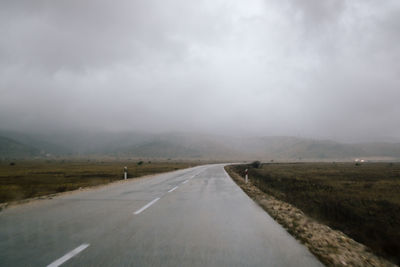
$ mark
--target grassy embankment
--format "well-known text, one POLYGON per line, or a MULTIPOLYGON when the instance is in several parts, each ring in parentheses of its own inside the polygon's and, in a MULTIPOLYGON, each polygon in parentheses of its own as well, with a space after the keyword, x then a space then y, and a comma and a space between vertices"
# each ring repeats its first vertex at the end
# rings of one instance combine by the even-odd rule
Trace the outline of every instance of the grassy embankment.
POLYGON ((128 166, 128 178, 132 178, 152 174, 170 171, 194 166, 194 164, 187 162, 145 162, 141 163, 129 161, 110 161, 106 162, 96 161, 49 161, 17 161, 14 166, 7 162, 0 162, 0 203, 32 198, 61 192, 74 190, 79 188, 109 183, 123 178, 123 167, 128 166))
POLYGON ((285 163, 283 164, 264 164, 259 168, 255 168, 249 165, 239 165, 230 167, 236 172, 243 175, 244 169, 248 168, 251 181, 262 191, 299 208, 311 217, 345 233, 349 236, 371 248, 374 252, 398 263, 400 262, 400 163, 366 163, 359 165, 352 163, 303 163, 293 164, 285 163))

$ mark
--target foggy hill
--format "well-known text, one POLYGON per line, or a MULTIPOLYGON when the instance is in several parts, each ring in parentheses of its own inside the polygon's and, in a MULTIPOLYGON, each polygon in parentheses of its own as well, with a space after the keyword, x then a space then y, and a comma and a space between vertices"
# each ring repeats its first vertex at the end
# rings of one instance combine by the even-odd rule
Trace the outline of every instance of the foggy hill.
POLYGON ((156 134, 140 133, 79 133, 81 132, 48 135, 15 133, 2 131, 0 137, 0 158, 26 158, 36 156, 88 156, 99 155, 137 158, 172 159, 233 160, 250 160, 257 159, 265 161, 276 160, 350 160, 354 158, 370 158, 381 159, 385 158, 400 159, 400 143, 368 143, 348 144, 325 140, 318 140, 294 137, 235 137, 201 134, 177 133, 156 134))
POLYGON ((219 136, 195 134, 170 133, 168 134, 157 134, 148 139, 145 143, 132 146, 125 147, 118 150, 128 155, 135 155, 143 157, 156 157, 186 159, 184 158, 203 159, 237 159, 242 157, 240 150, 236 149, 226 142, 223 137, 219 136))
POLYGON ((0 159, 3 158, 23 158, 37 156, 41 153, 38 149, 28 145, 24 144, 22 144, 11 139, 4 137, 0 137, 0 159))

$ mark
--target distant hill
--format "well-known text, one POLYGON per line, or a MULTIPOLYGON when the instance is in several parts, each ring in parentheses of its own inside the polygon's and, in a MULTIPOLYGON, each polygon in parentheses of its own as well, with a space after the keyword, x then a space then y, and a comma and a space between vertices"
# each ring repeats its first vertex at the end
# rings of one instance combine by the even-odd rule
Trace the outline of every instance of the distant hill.
POLYGON ((79 132, 50 135, 35 135, 7 132, 2 131, 0 136, 0 158, 19 158, 50 155, 61 156, 80 156, 98 155, 141 158, 168 159, 236 160, 252 160, 257 159, 265 161, 276 160, 350 160, 356 158, 393 159, 400 160, 400 143, 368 143, 350 144, 340 143, 328 140, 317 140, 304 138, 279 136, 273 137, 248 137, 242 138, 216 135, 181 133, 152 134, 144 133, 83 133, 79 132))
POLYGON ((363 155, 363 152, 361 148, 357 148, 350 144, 344 144, 326 140, 317 140, 300 138, 290 137, 269 137, 265 138, 260 138, 259 151, 260 157, 264 156, 275 157, 279 159, 295 159, 299 160, 312 159, 347 159, 351 157, 356 157, 363 155))
POLYGON ((210 135, 188 134, 174 133, 176 134, 154 135, 145 142, 131 146, 125 146, 118 150, 123 152, 128 155, 132 155, 142 157, 169 158, 186 159, 184 158, 201 159, 228 159, 239 158, 241 153, 225 144, 224 144, 223 139, 210 135))
POLYGON ((40 154, 40 150, 37 149, 28 145, 22 144, 11 139, 4 137, 0 137, 0 159, 5 159, 22 158, 38 156, 40 154))

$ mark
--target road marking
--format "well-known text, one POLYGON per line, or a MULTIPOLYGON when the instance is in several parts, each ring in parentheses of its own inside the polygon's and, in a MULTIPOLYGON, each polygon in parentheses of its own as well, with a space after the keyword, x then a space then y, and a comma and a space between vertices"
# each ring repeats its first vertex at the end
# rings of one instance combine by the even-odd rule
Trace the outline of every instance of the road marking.
POLYGON ((181 183, 184 184, 188 182, 190 180, 185 180, 185 181, 181 183))
POLYGON ((153 200, 144 206, 140 209, 133 213, 136 215, 139 214, 152 205, 160 199, 161 198, 157 198, 153 200))
POLYGON ((70 259, 78 254, 88 247, 91 244, 83 244, 73 250, 69 252, 62 257, 51 263, 52 264, 47 265, 47 267, 55 267, 59 266, 70 259))
POLYGON ((169 190, 168 193, 172 192, 178 188, 178 186, 175 186, 175 187, 169 190))

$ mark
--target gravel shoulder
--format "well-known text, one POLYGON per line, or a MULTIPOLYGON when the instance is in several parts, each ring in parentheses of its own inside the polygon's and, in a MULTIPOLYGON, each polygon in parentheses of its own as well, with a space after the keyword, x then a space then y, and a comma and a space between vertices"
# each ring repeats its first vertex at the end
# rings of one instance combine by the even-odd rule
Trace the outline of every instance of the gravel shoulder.
POLYGON ((49 200, 57 197, 74 194, 84 191, 88 191, 97 190, 106 187, 114 186, 120 184, 135 182, 150 178, 155 176, 169 173, 173 173, 178 171, 190 168, 190 167, 182 169, 164 172, 145 175, 138 177, 131 178, 124 180, 117 180, 102 184, 94 185, 85 187, 81 187, 74 190, 68 191, 49 194, 35 197, 12 201, 8 202, 0 203, 0 212, 8 208, 18 205, 33 203, 44 200, 49 200))
POLYGON ((292 235, 302 243, 322 262, 327 266, 398 266, 388 261, 375 255, 365 246, 355 241, 340 231, 334 230, 327 226, 318 222, 304 214, 301 210, 285 202, 279 200, 263 192, 249 181, 246 185, 243 178, 233 171, 229 165, 224 168, 230 176, 243 191, 266 211, 273 218, 279 223, 292 235))

